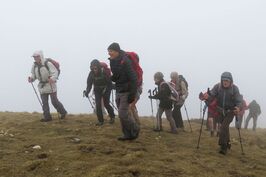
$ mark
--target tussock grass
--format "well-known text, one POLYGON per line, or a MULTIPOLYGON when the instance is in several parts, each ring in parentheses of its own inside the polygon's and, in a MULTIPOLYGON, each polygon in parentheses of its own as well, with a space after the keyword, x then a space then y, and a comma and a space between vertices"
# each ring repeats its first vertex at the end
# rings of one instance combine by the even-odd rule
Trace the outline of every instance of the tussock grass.
POLYGON ((93 177, 171 177, 182 176, 231 177, 261 177, 266 176, 266 130, 260 129, 255 133, 248 130, 241 130, 243 140, 245 155, 241 155, 241 151, 238 136, 238 131, 232 127, 231 134, 232 148, 226 157, 218 153, 217 137, 211 137, 207 131, 203 131, 202 137, 200 145, 200 149, 196 149, 200 126, 199 121, 192 121, 193 132, 191 134, 189 127, 186 122, 186 132, 180 132, 177 136, 166 132, 170 129, 166 119, 163 124, 165 130, 159 134, 152 131, 154 121, 150 118, 141 118, 142 127, 139 139, 128 142, 120 142, 115 139, 121 134, 120 122, 116 119, 115 125, 110 125, 106 122, 103 127, 95 127, 96 117, 93 115, 69 115, 66 120, 59 121, 56 114, 53 115, 54 119, 52 122, 44 123, 38 122, 42 114, 36 113, 22 113, 2 112, 0 115, 0 177, 93 177), (42 146, 40 150, 32 148, 36 145, 42 146))

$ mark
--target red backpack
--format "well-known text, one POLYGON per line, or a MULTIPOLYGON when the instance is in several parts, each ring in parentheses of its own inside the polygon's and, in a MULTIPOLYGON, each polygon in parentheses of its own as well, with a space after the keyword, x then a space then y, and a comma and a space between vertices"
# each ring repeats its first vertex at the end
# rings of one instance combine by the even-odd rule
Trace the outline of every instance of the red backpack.
POLYGON ((61 70, 60 71, 60 66, 59 62, 55 60, 50 58, 46 58, 44 64, 47 70, 50 72, 50 70, 48 66, 48 62, 52 63, 54 65, 58 72, 58 77, 59 77, 61 70))
POLYGON ((131 61, 132 63, 133 68, 136 73, 137 77, 137 85, 138 87, 142 85, 143 79, 143 71, 139 64, 139 56, 134 52, 126 52, 126 54, 131 61))
POLYGON ((105 62, 100 62, 100 64, 103 69, 109 78, 110 76, 111 78, 111 70, 105 62))

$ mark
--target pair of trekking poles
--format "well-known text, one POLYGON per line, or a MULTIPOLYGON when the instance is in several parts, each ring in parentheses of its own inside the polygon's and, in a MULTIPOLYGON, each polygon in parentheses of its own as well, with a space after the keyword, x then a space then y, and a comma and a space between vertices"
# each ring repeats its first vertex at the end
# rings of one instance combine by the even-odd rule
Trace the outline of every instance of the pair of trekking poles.
MULTIPOLYGON (((190 129, 192 133, 192 129, 188 113, 187 108, 185 103, 184 102, 184 106, 187 118, 190 128, 190 129)), ((158 91, 156 87, 154 90, 149 89, 148 91, 149 95, 150 96, 154 96, 158 91)), ((154 117, 154 113, 153 104, 152 98, 150 98, 151 105, 152 117, 154 117)), ((157 126, 159 126, 159 119, 157 115, 156 114, 157 126)), ((154 121, 153 122, 154 128, 155 126, 155 121, 153 118, 154 121)), ((157 110, 158 108, 158 102, 157 104, 157 110)))
MULTIPOLYGON (((200 131, 197 144, 197 149, 199 149, 200 140, 201 140, 202 129, 204 122, 204 118, 206 113, 207 107, 208 109, 208 105, 205 101, 205 105, 203 109, 202 119, 200 131)), ((240 126, 237 127, 238 131, 239 139, 241 147, 242 155, 244 155, 244 153, 242 139, 240 131, 240 126)), ((237 123, 239 121, 237 116, 236 115, 236 119, 237 123)), ((201 109, 202 107, 202 100, 201 102, 201 109)), ((202 114, 202 111, 201 112, 202 114)))
MULTIPOLYGON (((92 96, 88 96, 88 99, 91 106, 94 111, 95 109, 95 100, 92 96)), ((113 90, 111 92, 112 101, 110 103, 113 108, 117 111, 118 111, 118 109, 115 105, 114 103, 114 99, 113 90)), ((84 89, 83 93, 83 97, 85 97, 85 92, 86 92, 84 89)))

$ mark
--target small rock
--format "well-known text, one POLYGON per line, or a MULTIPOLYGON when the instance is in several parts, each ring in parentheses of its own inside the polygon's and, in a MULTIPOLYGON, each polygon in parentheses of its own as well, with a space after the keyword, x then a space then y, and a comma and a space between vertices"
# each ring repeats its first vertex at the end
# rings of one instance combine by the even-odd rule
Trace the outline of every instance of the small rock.
POLYGON ((36 145, 32 147, 33 149, 40 150, 42 148, 40 147, 42 146, 36 145))
POLYGON ((76 143, 80 143, 81 141, 81 139, 77 138, 73 138, 71 141, 71 142, 76 143))
POLYGON ((14 135, 13 134, 9 134, 10 137, 14 137, 14 135))

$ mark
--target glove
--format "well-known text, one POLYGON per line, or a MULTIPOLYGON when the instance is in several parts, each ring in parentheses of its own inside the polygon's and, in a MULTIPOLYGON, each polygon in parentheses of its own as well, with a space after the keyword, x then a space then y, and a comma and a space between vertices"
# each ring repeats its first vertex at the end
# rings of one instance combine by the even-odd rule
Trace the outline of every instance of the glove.
POLYGON ((84 90, 83 95, 84 93, 84 97, 85 95, 88 99, 89 92, 85 90, 84 90))
POLYGON ((32 77, 28 77, 28 82, 31 83, 33 82, 33 78, 32 77))
POLYGON ((235 107, 235 109, 233 111, 235 115, 238 115, 240 111, 240 108, 239 107, 235 107))
POLYGON ((134 103, 135 97, 135 95, 131 94, 129 94, 128 97, 128 102, 130 105, 133 101, 134 103))
POLYGON ((149 99, 153 99, 153 96, 148 96, 149 99))

